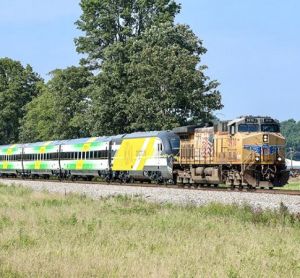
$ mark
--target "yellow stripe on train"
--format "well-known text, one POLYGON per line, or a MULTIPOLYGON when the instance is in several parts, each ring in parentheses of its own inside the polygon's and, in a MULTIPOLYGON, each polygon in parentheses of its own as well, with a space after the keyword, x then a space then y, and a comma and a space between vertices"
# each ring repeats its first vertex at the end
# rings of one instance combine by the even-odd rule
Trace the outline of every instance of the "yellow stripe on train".
POLYGON ((54 141, 49 141, 45 142, 43 146, 40 147, 39 152, 43 154, 46 152, 46 147, 52 143, 54 141))
POLYGON ((155 139, 153 136, 147 143, 147 144, 141 159, 136 170, 140 170, 139 171, 143 170, 144 167, 147 160, 148 159, 152 157, 154 152, 154 147, 155 139))
POLYGON ((13 151, 13 150, 16 146, 16 144, 11 145, 8 149, 7 148, 6 155, 12 155, 13 151))
POLYGON ((83 143, 82 151, 85 152, 89 151, 92 143, 97 139, 97 137, 94 137, 90 138, 84 145, 83 143))
POLYGON ((84 164, 83 160, 80 160, 76 161, 76 170, 82 170, 83 168, 83 164, 84 164))
POLYGON ((155 136, 150 138, 144 138, 124 139, 119 149, 116 154, 115 158, 114 158, 112 170, 117 171, 143 170, 145 164, 147 159, 152 156, 154 151, 153 147, 155 140, 155 136))

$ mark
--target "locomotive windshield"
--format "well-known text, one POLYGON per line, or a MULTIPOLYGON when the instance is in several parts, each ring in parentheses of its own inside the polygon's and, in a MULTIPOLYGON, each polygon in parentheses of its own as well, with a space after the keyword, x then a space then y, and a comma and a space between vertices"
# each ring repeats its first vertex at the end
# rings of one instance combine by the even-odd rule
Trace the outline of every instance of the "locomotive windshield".
POLYGON ((261 131, 264 132, 271 132, 276 133, 280 132, 280 130, 279 125, 275 124, 262 124, 261 127, 261 131))
POLYGON ((259 130, 259 125, 257 124, 240 124, 238 127, 238 131, 241 132, 258 132, 259 130))
POLYGON ((280 132, 280 128, 278 124, 272 123, 253 124, 248 124, 243 123, 238 125, 238 132, 243 132, 247 133, 256 132, 265 132, 276 133, 280 132))

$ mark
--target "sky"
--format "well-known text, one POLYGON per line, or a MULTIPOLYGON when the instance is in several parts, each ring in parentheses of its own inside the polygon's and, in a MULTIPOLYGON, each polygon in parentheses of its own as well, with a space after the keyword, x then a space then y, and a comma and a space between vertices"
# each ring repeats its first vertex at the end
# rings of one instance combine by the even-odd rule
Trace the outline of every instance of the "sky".
MULTIPOLYGON (((176 22, 189 25, 195 33, 203 42, 208 51, 202 58, 202 63, 208 66, 206 73, 210 78, 220 81, 219 91, 222 95, 223 109, 215 113, 220 119, 231 119, 243 115, 267 115, 282 120, 293 118, 300 121, 300 90, 297 82, 300 78, 300 0, 178 0, 182 5, 181 13, 176 17, 176 22)), ((57 68, 64 68, 78 64, 80 57, 75 51, 74 38, 81 34, 74 24, 81 14, 78 0, 53 0, 49 1, 33 0, 0 0, 0 57, 7 57, 21 61, 23 65, 30 64, 45 80, 49 79, 48 73, 57 68)))

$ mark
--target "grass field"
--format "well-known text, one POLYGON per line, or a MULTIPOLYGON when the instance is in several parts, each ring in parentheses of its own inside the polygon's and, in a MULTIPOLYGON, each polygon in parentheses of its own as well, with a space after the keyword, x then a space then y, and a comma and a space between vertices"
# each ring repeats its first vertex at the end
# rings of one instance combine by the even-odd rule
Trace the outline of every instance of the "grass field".
POLYGON ((103 277, 277 277, 300 277, 300 216, 289 215, 283 204, 278 212, 253 210, 246 206, 242 208, 215 204, 199 208, 191 206, 185 207, 146 203, 138 198, 116 197, 97 201, 81 196, 61 196, 45 193, 33 192, 25 188, 0 186, 0 277, 88 277, 92 276, 103 277))
POLYGON ((279 189, 294 190, 300 190, 300 181, 290 181, 289 184, 288 184, 281 188, 279 189))

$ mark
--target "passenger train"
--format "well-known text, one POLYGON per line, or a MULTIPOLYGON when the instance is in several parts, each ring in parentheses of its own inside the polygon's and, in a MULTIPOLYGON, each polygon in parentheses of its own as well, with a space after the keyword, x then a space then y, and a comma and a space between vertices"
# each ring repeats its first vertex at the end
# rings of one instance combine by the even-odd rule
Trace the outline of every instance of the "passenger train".
POLYGON ((265 187, 282 186, 287 183, 289 173, 286 169, 285 160, 285 139, 280 133, 279 123, 269 117, 261 117, 245 116, 231 121, 195 126, 180 127, 170 131, 139 132, 108 137, 97 137, 10 145, 0 146, 0 175, 4 177, 17 176, 35 178, 39 177, 48 178, 52 176, 74 179, 79 177, 90 180, 96 176, 108 181, 118 180, 124 182, 142 181, 160 183, 175 183, 185 185, 216 185, 225 183, 233 187, 265 187))

